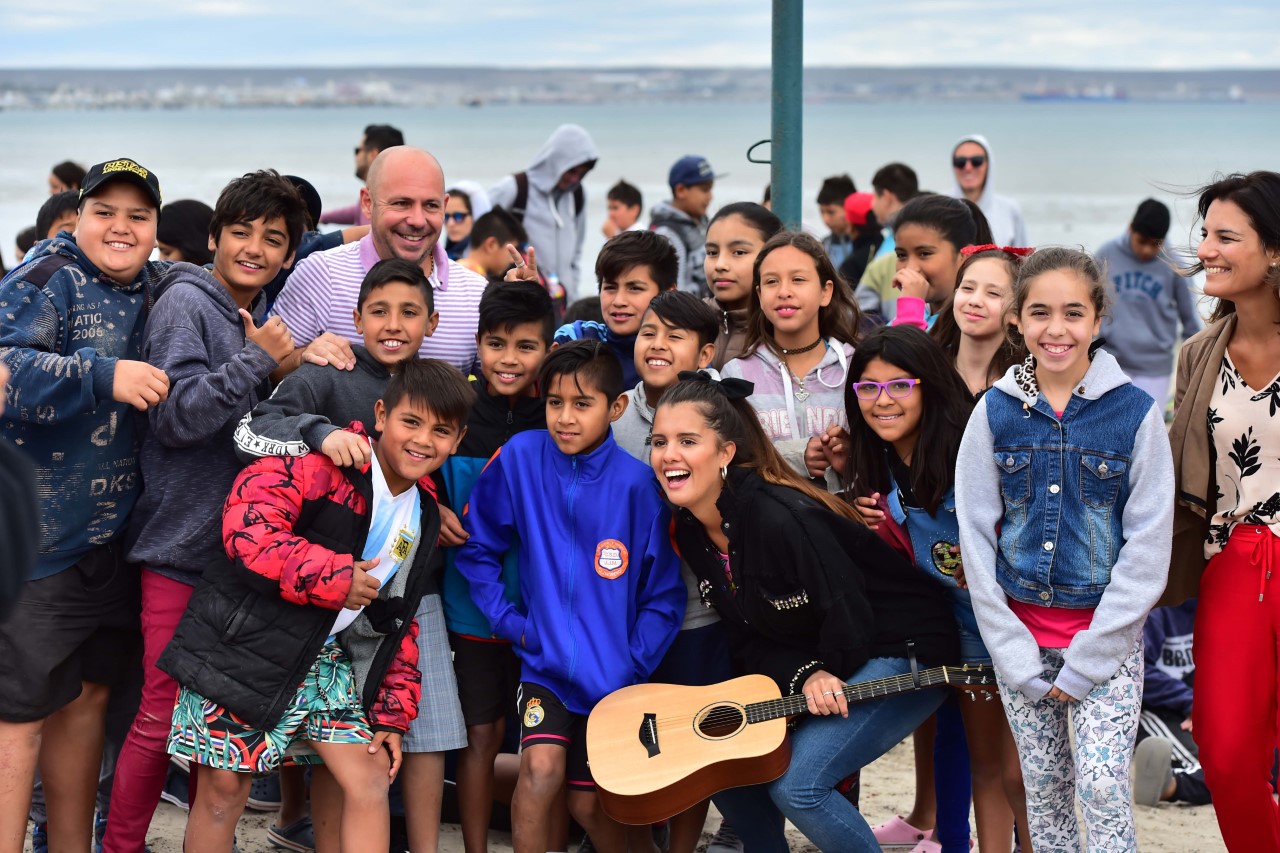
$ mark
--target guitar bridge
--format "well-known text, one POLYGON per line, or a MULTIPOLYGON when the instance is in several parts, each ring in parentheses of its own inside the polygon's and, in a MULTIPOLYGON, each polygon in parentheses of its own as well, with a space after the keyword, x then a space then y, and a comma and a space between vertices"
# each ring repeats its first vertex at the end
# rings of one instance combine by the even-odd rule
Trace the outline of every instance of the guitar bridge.
POLYGON ((639 739, 651 758, 655 757, 660 754, 656 717, 654 713, 646 713, 639 729, 639 739))

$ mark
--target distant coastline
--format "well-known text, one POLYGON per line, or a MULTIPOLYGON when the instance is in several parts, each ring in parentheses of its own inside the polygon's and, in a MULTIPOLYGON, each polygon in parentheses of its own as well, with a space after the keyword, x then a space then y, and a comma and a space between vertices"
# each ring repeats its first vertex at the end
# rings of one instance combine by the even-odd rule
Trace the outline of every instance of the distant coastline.
MULTIPOLYGON (((364 106, 385 107, 487 106, 521 104, 603 104, 717 102, 761 102, 770 98, 770 72, 760 68, 626 68, 598 69, 438 68, 204 68, 134 69, 0 69, 0 111, 286 107, 307 108, 364 106)), ((805 99, 810 102, 950 101, 1088 103, 1280 101, 1280 70, 1157 71, 1075 70, 1044 68, 940 68, 812 67, 805 71, 805 99)))

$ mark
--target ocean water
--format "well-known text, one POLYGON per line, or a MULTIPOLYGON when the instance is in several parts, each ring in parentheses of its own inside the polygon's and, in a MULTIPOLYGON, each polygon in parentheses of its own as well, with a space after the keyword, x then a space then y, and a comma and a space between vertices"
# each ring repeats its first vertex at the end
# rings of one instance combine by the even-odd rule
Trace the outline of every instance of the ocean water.
MULTIPOLYGON (((354 203, 358 192, 351 154, 365 124, 390 123, 404 130, 408 142, 431 150, 443 163, 447 180, 473 179, 486 186, 525 167, 557 124, 574 121, 589 129, 601 153, 598 165, 586 180, 590 226, 582 266, 589 271, 600 245, 607 187, 622 177, 642 188, 647 205, 669 194, 665 179, 670 163, 686 153, 704 154, 725 178, 716 183, 714 207, 732 201, 759 200, 770 169, 745 161, 746 148, 769 135, 768 103, 678 104, 392 108, 62 112, 0 112, 0 247, 11 266, 16 232, 32 223, 47 192, 46 177, 52 164, 67 158, 88 164, 122 156, 132 157, 158 173, 166 200, 197 197, 212 205, 221 187, 234 175, 266 166, 305 177, 317 187, 327 207, 354 203)), ((1275 140, 1280 138, 1280 109, 1262 103, 970 103, 914 102, 807 104, 804 116, 804 218, 821 228, 814 196, 824 176, 847 172, 866 190, 877 167, 897 159, 917 170, 923 188, 945 191, 951 186, 950 151, 958 136, 979 131, 992 141, 993 184, 1021 204, 1033 244, 1076 244, 1091 250, 1123 230, 1138 202, 1151 195, 1175 208, 1171 243, 1192 243, 1194 205, 1187 193, 1217 173, 1279 167, 1275 140)))

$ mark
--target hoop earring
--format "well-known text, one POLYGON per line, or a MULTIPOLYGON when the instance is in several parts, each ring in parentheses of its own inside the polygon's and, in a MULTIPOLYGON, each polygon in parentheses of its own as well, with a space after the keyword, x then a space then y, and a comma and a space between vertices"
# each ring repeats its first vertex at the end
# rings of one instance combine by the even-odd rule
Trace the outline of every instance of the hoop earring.
POLYGON ((720 471, 722 481, 725 481, 727 478, 727 466, 721 466, 720 471))

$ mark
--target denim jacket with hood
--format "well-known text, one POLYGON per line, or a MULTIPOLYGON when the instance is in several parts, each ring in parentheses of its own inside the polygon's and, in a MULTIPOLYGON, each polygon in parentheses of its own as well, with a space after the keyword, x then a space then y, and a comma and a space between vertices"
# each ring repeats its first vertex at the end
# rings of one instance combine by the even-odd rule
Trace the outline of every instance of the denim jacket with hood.
POLYGON ((1020 365, 1010 369, 977 404, 963 438, 957 462, 956 497, 965 570, 982 635, 1001 677, 1035 701, 1052 687, 1044 680, 1038 645, 1028 628, 1010 611, 1008 600, 1046 607, 1095 610, 1090 627, 1073 638, 1054 686, 1079 699, 1108 679, 1137 644, 1146 615, 1163 591, 1169 563, 1173 504, 1172 457, 1160 413, 1149 395, 1132 385, 1109 353, 1099 349, 1059 418, 1035 386, 1034 377, 1020 365))

